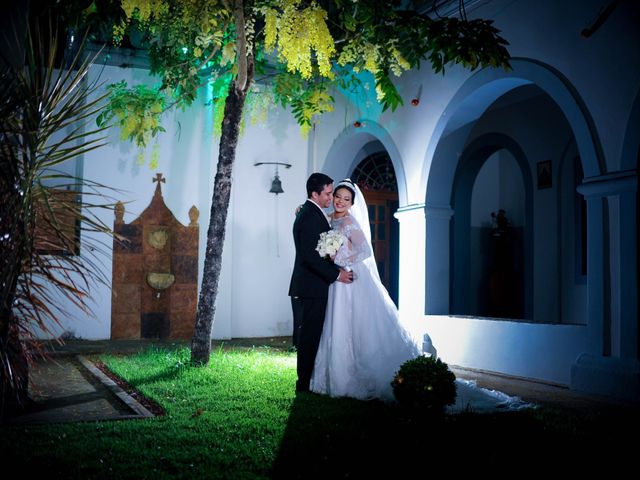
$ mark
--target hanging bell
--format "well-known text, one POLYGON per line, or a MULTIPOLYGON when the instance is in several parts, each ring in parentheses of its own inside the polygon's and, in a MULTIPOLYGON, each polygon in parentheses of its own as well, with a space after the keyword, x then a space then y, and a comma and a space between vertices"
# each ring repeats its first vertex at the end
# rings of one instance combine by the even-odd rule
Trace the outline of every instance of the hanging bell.
POLYGON ((269 192, 271 193, 275 193, 276 195, 280 193, 284 193, 284 190, 282 189, 281 180, 280 180, 278 175, 276 174, 272 182, 272 184, 269 192))

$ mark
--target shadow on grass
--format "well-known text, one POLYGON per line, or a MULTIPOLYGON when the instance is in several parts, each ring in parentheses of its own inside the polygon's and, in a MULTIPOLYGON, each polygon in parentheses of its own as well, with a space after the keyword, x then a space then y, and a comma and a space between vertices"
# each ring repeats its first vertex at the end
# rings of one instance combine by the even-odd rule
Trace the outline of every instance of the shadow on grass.
POLYGON ((613 426, 606 416, 595 419, 578 414, 544 409, 480 414, 469 412, 454 415, 428 416, 379 402, 363 402, 347 399, 335 399, 307 393, 296 396, 272 472, 273 478, 352 478, 389 476, 393 478, 408 478, 417 474, 426 478, 444 467, 451 473, 477 469, 502 468, 507 464, 522 472, 549 472, 556 468, 569 467, 576 471, 587 471, 606 460, 608 456, 621 453, 627 444, 617 429, 625 422, 619 417, 613 426), (580 452, 581 459, 578 464, 568 450, 580 452))
POLYGON ((312 394, 301 394, 295 398, 278 456, 274 464, 273 478, 306 478, 311 477, 342 478, 368 476, 376 477, 390 470, 396 478, 416 472, 424 462, 434 465, 470 440, 468 431, 463 438, 454 417, 436 416, 424 416, 376 401, 364 402, 347 399, 332 399, 312 394))

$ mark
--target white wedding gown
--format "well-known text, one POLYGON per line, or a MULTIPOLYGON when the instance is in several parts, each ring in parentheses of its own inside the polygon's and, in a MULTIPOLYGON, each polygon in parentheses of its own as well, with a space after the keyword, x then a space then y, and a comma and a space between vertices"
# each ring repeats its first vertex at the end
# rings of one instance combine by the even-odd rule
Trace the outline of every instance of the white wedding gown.
POLYGON ((392 401, 393 395, 390 383, 399 366, 404 362, 421 354, 421 350, 398 322, 397 310, 384 288, 369 270, 367 259, 371 259, 371 248, 358 224, 350 214, 332 221, 332 228, 341 232, 346 239, 338 252, 334 261, 337 265, 350 268, 355 276, 352 284, 335 282, 330 286, 324 325, 310 386, 312 391, 333 396, 347 396, 362 399, 378 398, 392 401))
MULTIPOLYGON (((354 216, 349 215, 332 221, 332 228, 341 232, 347 240, 343 243, 334 260, 336 264, 351 269, 354 274, 353 284, 335 282, 330 286, 324 325, 310 386, 311 391, 336 397, 351 397, 359 399, 380 399, 386 401, 394 401, 391 381, 402 363, 423 354, 423 350, 416 340, 400 322, 397 309, 380 280, 372 254, 368 232, 363 232, 354 216)), ((483 411, 508 408, 518 408, 525 405, 516 397, 510 397, 502 393, 479 388, 472 382, 456 379, 457 395, 456 404, 447 408, 450 413, 465 411, 483 411)), ((426 344, 430 350, 424 352, 433 355, 437 354, 426 334, 426 344)), ((361 223, 368 222, 368 216, 361 223)))

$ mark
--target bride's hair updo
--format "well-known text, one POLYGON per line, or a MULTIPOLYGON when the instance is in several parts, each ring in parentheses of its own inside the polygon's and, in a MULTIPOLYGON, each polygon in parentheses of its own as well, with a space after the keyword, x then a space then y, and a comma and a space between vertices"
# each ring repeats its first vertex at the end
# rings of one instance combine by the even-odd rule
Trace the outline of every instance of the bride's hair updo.
POLYGON ((344 188, 350 191, 352 195, 352 204, 355 200, 356 193, 354 184, 348 177, 347 179, 341 180, 336 186, 334 190, 334 194, 338 189, 343 188, 344 188))

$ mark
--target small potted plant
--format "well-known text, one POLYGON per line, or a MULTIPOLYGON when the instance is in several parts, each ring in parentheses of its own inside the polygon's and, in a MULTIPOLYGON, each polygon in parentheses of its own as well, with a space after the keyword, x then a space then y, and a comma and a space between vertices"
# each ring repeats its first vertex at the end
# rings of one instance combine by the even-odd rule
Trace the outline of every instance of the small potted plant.
POLYGON ((394 394, 399 404, 406 407, 418 409, 426 413, 442 414, 446 405, 454 404, 456 396, 455 375, 449 369, 447 364, 436 358, 427 356, 420 356, 402 363, 391 384, 394 394))

